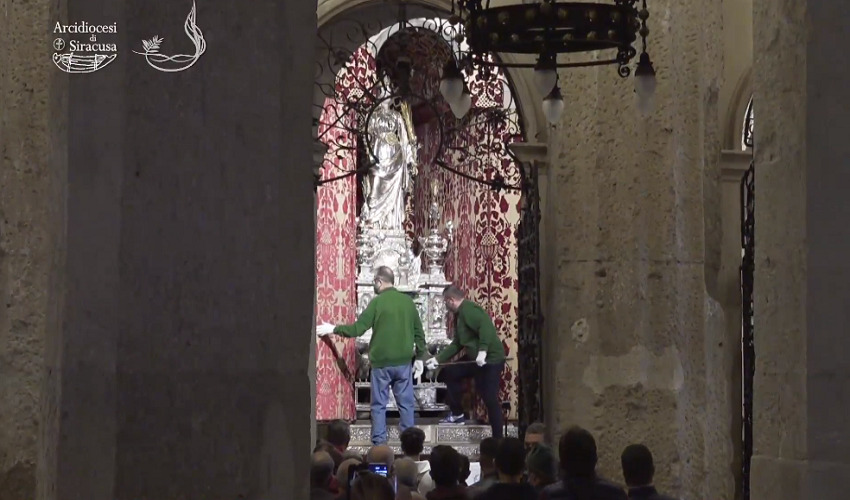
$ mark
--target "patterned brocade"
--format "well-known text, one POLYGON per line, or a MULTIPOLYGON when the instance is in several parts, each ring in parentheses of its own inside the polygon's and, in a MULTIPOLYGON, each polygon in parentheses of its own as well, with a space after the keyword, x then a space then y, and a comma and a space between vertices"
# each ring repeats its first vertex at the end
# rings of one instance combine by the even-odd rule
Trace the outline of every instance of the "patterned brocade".
MULTIPOLYGON (((449 248, 445 268, 447 278, 467 291, 470 298, 490 312, 509 357, 516 358, 518 321, 517 234, 520 194, 515 191, 497 191, 439 167, 433 158, 441 138, 436 120, 418 119, 414 110, 418 140, 422 146, 414 192, 408 199, 406 229, 410 235, 426 235, 432 180, 437 180, 444 221, 454 221, 456 239, 449 248)), ((318 190, 317 245, 317 322, 348 323, 353 321, 356 307, 355 281, 357 194, 356 176, 322 185, 318 190)), ((520 185, 519 168, 505 152, 505 145, 522 140, 515 107, 509 106, 500 119, 486 119, 471 112, 470 126, 448 138, 440 159, 451 168, 478 178, 493 180, 501 176, 508 185, 520 185)), ((341 375, 328 348, 320 343, 317 353, 317 420, 354 419, 354 389, 341 375)), ((339 80, 338 93, 355 94, 374 80, 375 60, 364 50, 359 50, 339 80)), ((501 75, 496 83, 487 84, 473 78, 468 81, 475 109, 502 109, 507 88, 501 75)), ((445 47, 435 43, 421 43, 422 56, 415 58, 425 68, 438 68, 418 73, 429 83, 418 84, 434 89, 446 56, 445 47)), ((336 151, 331 148, 325 157, 324 178, 336 177, 356 168, 356 159, 352 151, 336 151)), ((517 363, 516 359, 508 362, 503 374, 500 398, 511 403, 511 419, 516 418, 517 388, 517 363)), ((355 350, 353 342, 336 339, 337 344, 353 373, 355 369, 355 350)), ((326 103, 320 133, 337 119, 337 103, 329 99, 326 103)), ((353 147, 357 138, 340 129, 331 129, 338 142, 353 147)), ((473 409, 473 417, 487 417, 482 403, 478 397, 473 409)))

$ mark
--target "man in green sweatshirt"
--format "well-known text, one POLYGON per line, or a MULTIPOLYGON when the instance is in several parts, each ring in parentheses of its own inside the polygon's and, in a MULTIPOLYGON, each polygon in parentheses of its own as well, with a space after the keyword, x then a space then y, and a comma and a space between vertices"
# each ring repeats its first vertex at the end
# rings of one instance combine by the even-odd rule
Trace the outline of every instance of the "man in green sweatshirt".
POLYGON ((369 352, 371 367, 371 417, 373 446, 387 443, 386 410, 391 387, 399 408, 401 432, 414 425, 414 405, 413 378, 418 378, 424 370, 422 359, 428 355, 422 323, 413 300, 407 295, 394 289, 394 274, 390 268, 383 266, 377 269, 373 285, 376 295, 353 324, 336 326, 325 324, 317 326, 317 335, 323 336, 331 333, 350 338, 362 336, 368 329, 372 330, 369 352), (416 358, 412 368, 410 362, 416 358))
POLYGON ((465 359, 472 362, 464 364, 450 365, 443 368, 441 375, 447 386, 447 403, 450 408, 450 415, 440 423, 463 423, 465 419, 461 402, 464 379, 474 378, 476 389, 482 397, 487 409, 493 437, 498 438, 503 437, 503 419, 499 397, 500 381, 506 358, 505 351, 492 320, 485 310, 475 303, 465 299, 465 293, 456 286, 449 286, 444 290, 443 295, 447 309, 456 314, 455 332, 452 342, 434 357, 427 361, 426 366, 430 370, 447 361, 463 349, 466 351, 465 359))

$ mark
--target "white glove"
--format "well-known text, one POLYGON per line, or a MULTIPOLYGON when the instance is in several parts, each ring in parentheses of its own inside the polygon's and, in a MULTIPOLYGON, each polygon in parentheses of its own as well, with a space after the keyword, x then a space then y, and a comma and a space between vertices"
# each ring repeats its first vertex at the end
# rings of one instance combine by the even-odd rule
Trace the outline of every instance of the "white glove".
POLYGON ((437 360, 435 360, 437 359, 432 357, 425 362, 425 366, 426 366, 428 370, 432 370, 436 369, 439 364, 437 360))
POLYGON ((476 361, 477 366, 481 367, 485 365, 486 363, 485 359, 486 361, 487 352, 485 351, 479 351, 478 355, 475 361, 476 361))
POLYGON ((413 366, 413 378, 419 382, 424 371, 424 364, 422 360, 415 360, 413 366))
POLYGON ((320 325, 318 325, 316 329, 316 333, 319 337, 323 337, 332 334, 335 328, 335 326, 331 324, 325 322, 320 325))

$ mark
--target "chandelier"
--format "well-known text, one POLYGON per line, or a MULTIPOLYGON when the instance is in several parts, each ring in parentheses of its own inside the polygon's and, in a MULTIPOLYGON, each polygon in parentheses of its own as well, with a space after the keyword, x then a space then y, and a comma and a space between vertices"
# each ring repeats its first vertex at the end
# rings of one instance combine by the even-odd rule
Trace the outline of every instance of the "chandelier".
POLYGON ((558 81, 558 68, 616 65, 620 76, 624 78, 631 76, 630 62, 637 54, 634 44, 641 37, 641 51, 635 72, 635 89, 639 111, 645 115, 650 111, 656 85, 655 72, 646 48, 648 9, 644 0, 638 9, 638 0, 615 0, 611 3, 585 2, 560 2, 552 0, 523 1, 519 4, 491 6, 491 0, 453 0, 450 21, 454 26, 461 25, 463 32, 457 38, 466 42, 468 50, 449 61, 443 69, 440 92, 455 112, 461 116, 468 108, 469 96, 462 70, 477 72, 486 78, 493 68, 525 67, 534 69, 534 85, 543 97, 543 111, 550 124, 557 124, 565 106, 558 81), (536 62, 508 63, 492 56, 497 53, 536 56, 536 62), (567 54, 585 54, 581 60, 560 61, 558 56, 567 54), (611 52, 607 58, 604 51, 611 52))

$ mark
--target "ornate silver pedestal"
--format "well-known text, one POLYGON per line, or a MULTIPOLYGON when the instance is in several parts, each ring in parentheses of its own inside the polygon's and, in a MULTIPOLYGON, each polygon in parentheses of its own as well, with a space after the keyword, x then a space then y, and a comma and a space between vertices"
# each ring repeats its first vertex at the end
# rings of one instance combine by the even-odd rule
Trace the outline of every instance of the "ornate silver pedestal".
MULTIPOLYGON (((419 311, 428 349, 433 353, 448 342, 446 328, 446 310, 441 291, 448 285, 442 266, 451 240, 451 223, 447 224, 448 239, 443 236, 439 228, 441 212, 438 200, 438 183, 432 182, 428 236, 418 238, 423 250, 417 255, 403 228, 405 200, 412 192, 416 175, 419 149, 409 106, 404 102, 394 104, 387 100, 372 115, 368 125, 372 140, 369 145, 370 171, 363 184, 365 202, 361 209, 357 241, 357 315, 361 313, 374 297, 373 285, 375 270, 382 266, 388 267, 394 272, 396 289, 411 295, 419 311), (427 262, 427 272, 423 274, 422 257, 427 262)), ((368 331, 355 342, 360 353, 355 390, 357 411, 367 411, 370 405, 368 351, 372 331, 368 331)), ((444 385, 432 382, 422 382, 415 389, 418 410, 441 410, 446 407, 440 403, 440 391, 446 390, 444 385)), ((389 409, 397 408, 391 393, 389 409)), ((411 345, 411 359, 415 349, 411 345)))
MULTIPOLYGON (((447 311, 442 296, 443 289, 449 284, 442 274, 442 269, 437 273, 422 274, 420 270, 421 262, 419 256, 414 256, 409 243, 403 235, 365 230, 358 239, 370 247, 357 249, 360 267, 357 283, 357 315, 364 310, 375 295, 373 287, 374 269, 384 265, 392 268, 396 278, 396 289, 412 296, 422 322, 428 351, 434 353, 449 343, 446 326, 447 311)), ((356 388, 356 407, 359 412, 369 411, 370 407, 370 370, 368 364, 368 349, 371 338, 371 330, 355 341, 360 355, 356 388)), ((422 381, 415 389, 417 411, 442 411, 447 408, 444 404, 438 403, 445 388, 444 384, 422 381)), ((387 409, 392 410, 398 409, 391 392, 387 409)))
MULTIPOLYGON (((410 294, 417 307, 422 323, 428 350, 433 354, 450 342, 447 336, 447 312, 442 295, 443 289, 450 284, 445 277, 443 265, 451 237, 451 223, 446 224, 448 237, 444 237, 438 229, 437 219, 440 214, 439 208, 433 203, 430 211, 431 229, 427 238, 419 237, 423 249, 418 256, 413 253, 412 244, 403 230, 378 229, 361 222, 357 242, 358 277, 357 282, 357 315, 361 313, 374 297, 373 283, 375 270, 381 266, 386 266, 393 270, 396 280, 396 290, 410 294), (422 272, 422 255, 426 257, 427 273, 422 272)), ((368 363, 368 349, 371 338, 371 330, 355 341, 360 354, 356 387, 356 406, 358 411, 363 412, 370 410, 370 369, 368 363)), ((421 411, 441 411, 447 408, 441 403, 444 384, 424 381, 415 387, 417 409, 421 411)), ((388 409, 397 409, 394 397, 390 393, 388 409)))

